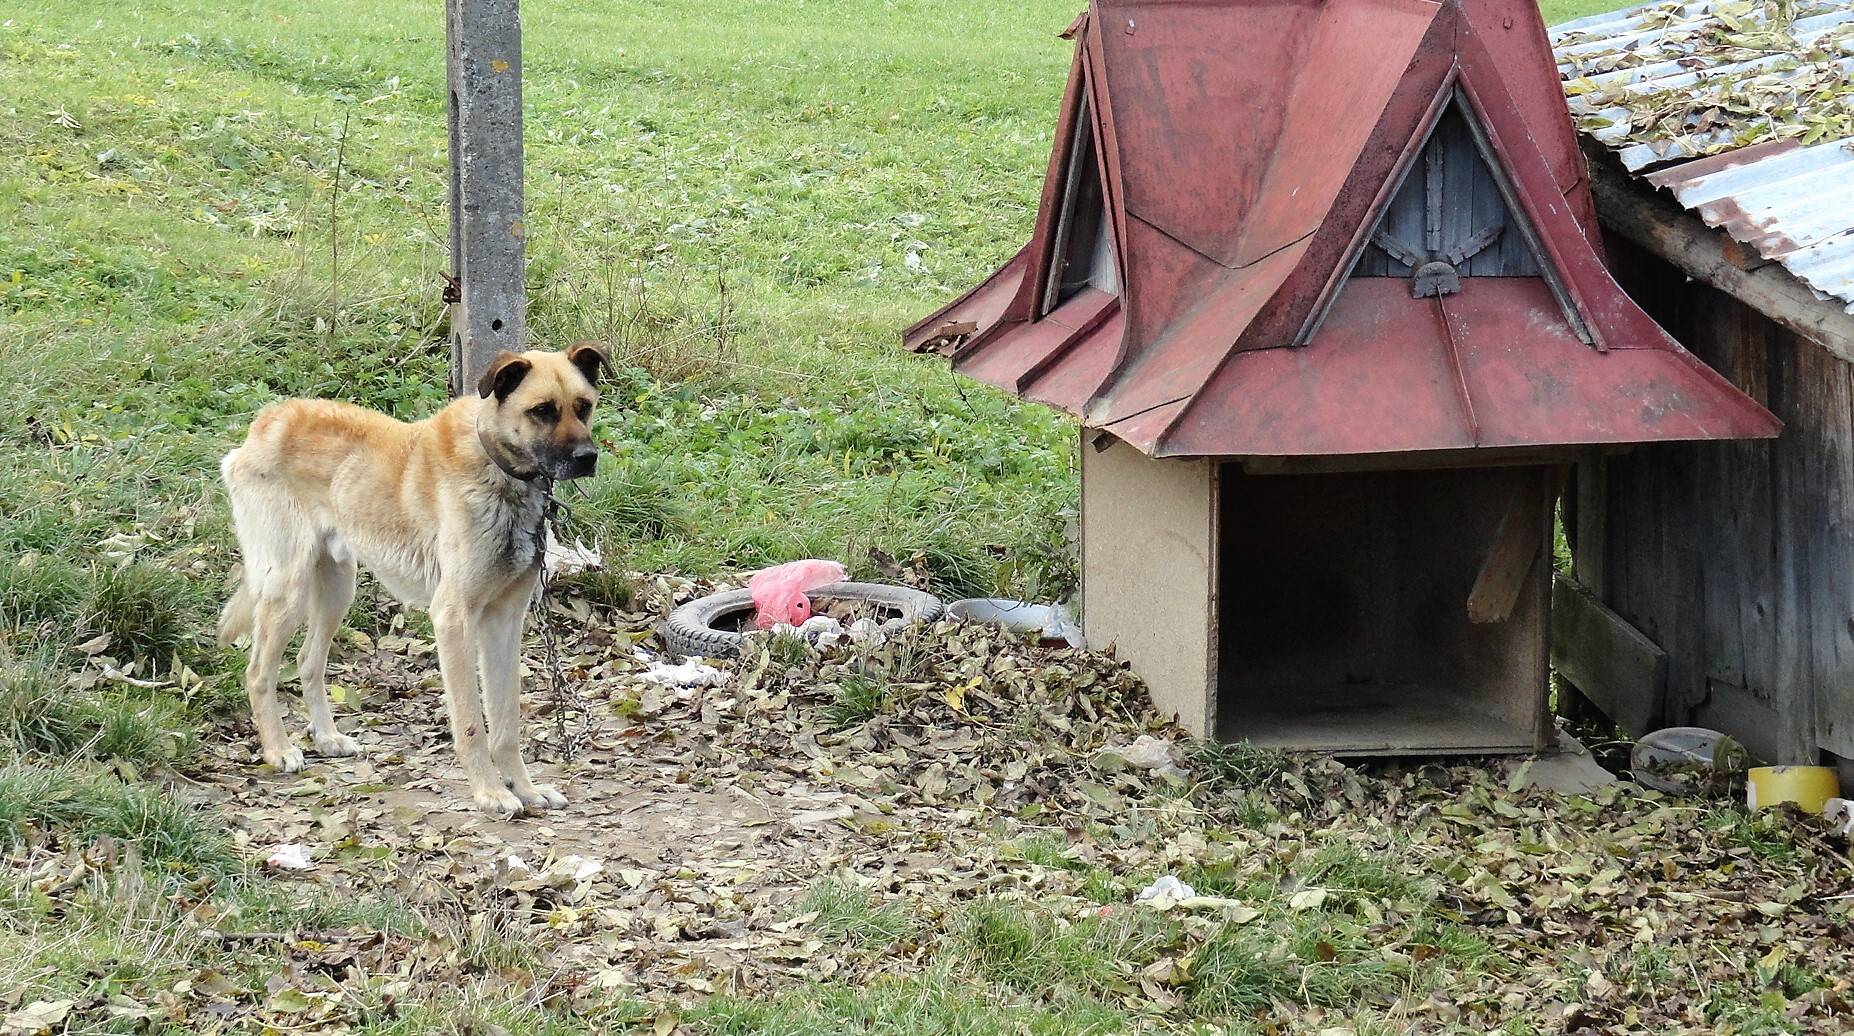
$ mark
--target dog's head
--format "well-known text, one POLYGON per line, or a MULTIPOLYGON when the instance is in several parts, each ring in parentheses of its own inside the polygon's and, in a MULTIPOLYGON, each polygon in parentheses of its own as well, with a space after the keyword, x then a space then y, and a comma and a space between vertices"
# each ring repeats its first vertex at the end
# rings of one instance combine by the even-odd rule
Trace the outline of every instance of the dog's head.
POLYGON ((485 401, 478 413, 478 427, 487 448, 501 451, 504 461, 514 470, 565 480, 593 475, 599 453, 590 436, 590 422, 598 397, 596 383, 611 364, 602 347, 592 342, 580 342, 561 352, 530 351, 519 354, 504 350, 496 356, 478 384, 479 394, 485 401))

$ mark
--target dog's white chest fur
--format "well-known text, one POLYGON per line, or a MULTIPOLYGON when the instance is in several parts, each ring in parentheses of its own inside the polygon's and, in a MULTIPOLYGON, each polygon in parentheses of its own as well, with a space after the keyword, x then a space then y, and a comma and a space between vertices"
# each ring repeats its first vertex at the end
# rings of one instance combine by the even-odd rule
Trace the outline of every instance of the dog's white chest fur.
POLYGON ((487 486, 461 493, 448 510, 455 510, 455 528, 476 541, 467 545, 453 543, 448 551, 440 529, 423 529, 411 536, 393 535, 393 530, 372 528, 369 524, 341 520, 346 516, 337 514, 326 533, 329 554, 352 556, 404 604, 422 608, 429 607, 445 569, 447 552, 453 563, 466 558, 476 562, 493 558, 496 573, 511 580, 532 574, 541 560, 545 539, 543 520, 547 497, 535 487, 524 487, 519 494, 510 494, 487 486))

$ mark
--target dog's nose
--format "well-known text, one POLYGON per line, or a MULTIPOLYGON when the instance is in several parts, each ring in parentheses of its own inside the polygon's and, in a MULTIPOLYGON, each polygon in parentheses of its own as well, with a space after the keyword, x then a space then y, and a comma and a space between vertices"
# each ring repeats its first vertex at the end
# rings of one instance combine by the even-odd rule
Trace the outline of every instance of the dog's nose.
POLYGON ((598 457, 598 450, 593 446, 589 444, 576 447, 571 456, 571 463, 576 476, 589 476, 595 471, 598 457))

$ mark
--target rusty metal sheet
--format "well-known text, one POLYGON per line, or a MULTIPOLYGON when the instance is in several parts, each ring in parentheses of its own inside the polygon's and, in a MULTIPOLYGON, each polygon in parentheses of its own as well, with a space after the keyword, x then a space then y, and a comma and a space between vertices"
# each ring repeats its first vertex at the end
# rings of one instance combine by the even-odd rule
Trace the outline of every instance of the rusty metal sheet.
POLYGON ((1854 74, 1854 9, 1843 0, 1802 0, 1790 6, 1760 5, 1732 12, 1728 22, 1713 3, 1658 3, 1567 22, 1550 31, 1565 92, 1585 134, 1616 151, 1623 167, 1671 193, 1701 219, 1768 260, 1778 262, 1829 304, 1854 313, 1854 134, 1823 131, 1845 121, 1845 81, 1854 74), (1755 102, 1764 92, 1794 90, 1794 103, 1774 106, 1755 102), (1742 31, 1758 33, 1757 46, 1730 45, 1742 31))
POLYGON ((1017 294, 1025 273, 1030 264, 1027 247, 998 271, 966 293, 904 331, 903 345, 912 352, 936 346, 949 326, 970 323, 976 324, 981 335, 995 335, 1000 329, 1008 306, 1017 294))
POLYGON ((980 324, 953 356, 955 369, 1078 415, 1149 454, 1163 456, 1324 456, 1520 448, 1569 450, 1591 444, 1775 435, 1776 419, 1683 351, 1614 284, 1593 245, 1598 236, 1573 127, 1559 91, 1548 38, 1529 0, 1098 0, 1076 30, 1077 48, 1033 243, 985 286, 908 331, 910 343, 965 320, 980 324), (1412 298, 1408 279, 1347 276, 1401 175, 1447 104, 1463 106, 1545 276, 1464 278, 1463 290, 1442 300, 1412 298), (1077 133, 1093 133, 1121 272, 1118 299, 1090 290, 1037 319, 1060 202, 1054 189, 1077 133))
POLYGON ((1240 442, 1242 455, 1287 457, 1583 445, 1763 436, 1775 430, 1775 423, 1726 382, 1682 353, 1656 349, 1622 349, 1600 354, 1580 341, 1561 318, 1546 286, 1537 278, 1464 278, 1461 292, 1441 299, 1413 299, 1401 278, 1359 278, 1350 282, 1307 349, 1243 352, 1207 387, 1206 398, 1239 400, 1238 405, 1194 407, 1163 440, 1160 456, 1198 456, 1240 442))
POLYGON ((1703 160, 1679 165, 1644 177, 1650 184, 1665 188, 1710 226, 1724 230, 1730 237, 1751 247, 1761 257, 1777 261, 1811 288, 1844 301, 1848 310, 1854 313, 1854 158, 1853 141, 1834 141, 1806 147, 1787 146, 1750 162, 1715 169, 1697 168, 1703 160))
POLYGON ((1020 381, 1022 395, 1026 398, 1064 408, 1074 399, 1081 398, 1102 382, 1112 368, 1125 330, 1125 310, 1115 306, 1107 315, 1104 321, 1073 339, 1060 354, 1044 364, 1027 372, 1020 381))
POLYGON ((1457 394, 1447 355, 1447 338, 1432 299, 1414 300, 1403 278, 1359 278, 1348 283, 1307 348, 1247 351, 1235 357, 1207 389, 1206 398, 1240 397, 1239 405, 1194 407, 1164 440, 1164 455, 1220 453, 1227 444, 1244 456, 1319 456, 1473 448, 1475 444, 1457 394))
POLYGON ((1242 265, 1239 251, 1245 216, 1270 202, 1261 190, 1273 144, 1280 139, 1287 116, 1299 48, 1282 42, 1306 38, 1319 14, 1316 4, 1307 0, 1244 5, 1241 18, 1230 18, 1230 7, 1218 4, 1132 3, 1096 4, 1090 34, 1099 44, 1105 75, 1105 108, 1113 113, 1122 170, 1121 185, 1128 214, 1158 228, 1207 259, 1229 267, 1242 265))
POLYGON ((1046 370, 1119 307, 1118 298, 1108 292, 1087 288, 1036 322, 1026 325, 1007 348, 986 349, 982 343, 969 352, 955 357, 955 363, 961 373, 1020 393, 1033 373, 1046 370))
POLYGON ((1451 96, 1456 63, 1457 8, 1445 7, 1437 13, 1389 97, 1375 126, 1350 168, 1347 180, 1337 191, 1324 221, 1311 237, 1305 257, 1277 292, 1273 303, 1245 328, 1238 341, 1238 349, 1267 348, 1304 341, 1349 270, 1347 259, 1360 253, 1373 228, 1373 215, 1386 209, 1404 170, 1414 162, 1422 144, 1410 127, 1432 125, 1451 96))

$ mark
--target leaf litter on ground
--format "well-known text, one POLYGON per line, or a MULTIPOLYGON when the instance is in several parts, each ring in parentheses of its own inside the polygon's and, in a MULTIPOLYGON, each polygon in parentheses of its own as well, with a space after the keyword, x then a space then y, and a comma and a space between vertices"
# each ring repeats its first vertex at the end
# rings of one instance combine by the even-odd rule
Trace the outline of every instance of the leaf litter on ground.
MULTIPOLYGON (((1153 1029, 1236 1016, 1289 1032, 1389 1017, 1479 1031, 1522 1022, 1572 1032, 1702 1031, 1747 1010, 1803 1032, 1847 1021, 1854 937, 1844 844, 1811 818, 1677 799, 1621 783, 1584 798, 1511 790, 1497 772, 1473 762, 1363 766, 1194 742, 1152 712, 1132 671, 1106 654, 1041 646, 989 627, 945 622, 870 644, 824 650, 755 636, 718 685, 670 689, 648 682, 650 629, 675 604, 715 588, 705 581, 650 578, 631 611, 563 604, 560 651, 573 700, 550 699, 532 647, 529 752, 539 776, 568 792, 566 810, 506 820, 472 811, 451 754, 433 653, 418 636, 343 638, 330 676, 356 697, 340 718, 367 751, 284 776, 254 764, 248 730, 232 724, 205 738, 206 758, 176 789, 221 812, 230 838, 253 861, 291 845, 315 866, 275 877, 310 894, 357 900, 388 890, 435 923, 422 932, 244 930, 236 915, 197 918, 220 941, 264 943, 285 953, 289 969, 264 995, 229 987, 207 998, 221 1023, 286 1018, 305 1030, 354 1022, 338 991, 341 975, 368 973, 412 986, 473 975, 593 1016, 617 997, 679 1011, 713 994, 772 995, 813 982, 903 980, 938 959, 989 960, 968 944, 999 910, 1031 933, 1000 961, 1158 924, 1150 941, 1125 942, 1090 987, 1153 1029), (848 888, 884 921, 856 924, 850 940, 813 906, 819 888, 848 888), (1193 894, 1160 910, 1134 903, 1138 890, 1170 874, 1193 894), (565 759, 560 712, 570 713, 577 749, 565 759)), ((160 1001, 159 990, 129 989, 70 1008, 89 1017, 160 1001)), ((51 997, 15 1004, 21 1027, 59 1009, 51 997)), ((982 981, 1014 981, 1002 964, 969 963, 982 981)), ((42 867, 60 848, 49 842, 14 852, 42 867)))

